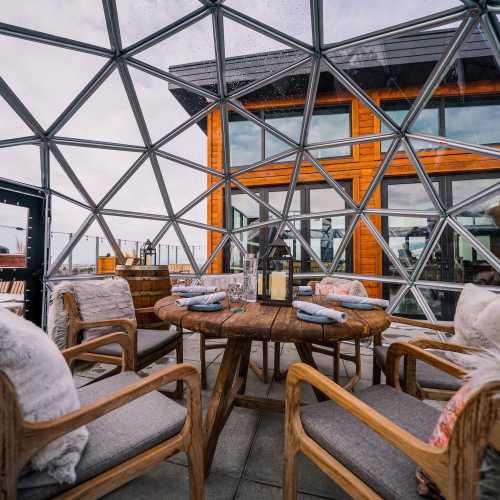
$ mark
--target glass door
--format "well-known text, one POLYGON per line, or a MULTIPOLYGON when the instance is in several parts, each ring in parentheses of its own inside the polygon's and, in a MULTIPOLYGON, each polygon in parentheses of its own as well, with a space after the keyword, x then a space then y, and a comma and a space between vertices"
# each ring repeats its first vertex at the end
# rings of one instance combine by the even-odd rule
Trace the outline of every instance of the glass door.
POLYGON ((5 184, 0 184, 0 307, 6 308, 40 325, 42 313, 42 279, 43 273, 44 197, 43 192, 25 190, 5 184))

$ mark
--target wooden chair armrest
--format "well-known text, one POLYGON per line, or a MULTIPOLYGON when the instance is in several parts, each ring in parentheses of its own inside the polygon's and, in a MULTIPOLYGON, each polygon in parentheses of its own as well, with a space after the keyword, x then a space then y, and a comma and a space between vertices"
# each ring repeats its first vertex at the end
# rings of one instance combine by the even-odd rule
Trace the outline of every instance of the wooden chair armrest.
POLYGON ((135 311, 137 313, 153 313, 155 312, 154 307, 155 306, 151 306, 151 307, 140 308, 136 308, 135 311))
MULTIPOLYGON (((344 409, 380 435, 385 440, 400 450, 417 464, 426 470, 437 469, 444 471, 446 467, 446 450, 435 447, 419 439, 384 416, 309 365, 302 363, 296 363, 289 368, 287 377, 286 418, 288 422, 291 417, 295 422, 300 422, 299 389, 299 383, 303 381, 318 389, 344 409), (294 412, 298 419, 293 419, 288 412, 294 412)), ((308 437, 300 424, 300 428, 295 430, 301 434, 301 441, 305 442, 307 446, 313 445, 313 441, 308 437)))
POLYGON ((122 347, 123 355, 123 361, 122 370, 124 371, 132 369, 134 353, 132 340, 128 334, 118 332, 101 336, 66 349, 62 351, 62 353, 68 363, 82 354, 93 351, 98 348, 106 344, 117 343, 122 347))
POLYGON ((418 320, 407 318, 400 317, 391 315, 390 318, 391 322, 409 325, 446 333, 450 334, 454 334, 454 326, 448 325, 436 324, 428 321, 418 320))
POLYGON ((407 343, 414 345, 422 349, 433 349, 438 350, 449 351, 464 354, 469 354, 481 352, 484 350, 478 347, 468 346, 464 345, 450 342, 444 342, 436 340, 430 339, 422 338, 408 341, 407 343))
POLYGON ((189 390, 187 406, 188 412, 185 425, 191 426, 191 421, 201 425, 201 386, 199 373, 194 366, 185 363, 174 365, 158 371, 129 385, 80 408, 60 418, 44 422, 22 422, 22 437, 20 449, 21 460, 23 464, 39 449, 61 436, 78 428, 124 405, 173 381, 181 380, 185 382, 189 390), (200 411, 200 415, 192 415, 193 411, 200 411))
POLYGON ((387 376, 387 383, 399 389, 400 385, 399 377, 400 359, 402 356, 406 356, 418 359, 457 378, 462 379, 468 374, 468 371, 449 361, 424 350, 421 346, 429 345, 433 345, 433 341, 429 341, 425 339, 420 339, 415 341, 405 342, 394 342, 389 348, 387 354, 386 368, 387 376))

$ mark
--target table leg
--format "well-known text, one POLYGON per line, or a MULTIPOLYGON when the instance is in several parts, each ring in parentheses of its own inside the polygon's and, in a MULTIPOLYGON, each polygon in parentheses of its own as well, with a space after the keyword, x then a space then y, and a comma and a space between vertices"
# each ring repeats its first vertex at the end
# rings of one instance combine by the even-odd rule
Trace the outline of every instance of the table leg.
POLYGON ((338 341, 333 343, 333 379, 335 383, 339 383, 340 361, 340 341, 339 343, 338 341))
POLYGON ((377 385, 381 383, 381 369, 378 365, 376 361, 375 354, 375 348, 376 346, 380 346, 382 343, 382 335, 380 334, 376 334, 373 338, 373 380, 372 378, 373 385, 377 385))
MULTIPOLYGON (((315 362, 313 357, 311 345, 305 342, 295 342, 295 346, 300 357, 301 361, 311 366, 317 370, 317 366, 315 362)), ((318 401, 324 401, 328 399, 322 392, 315 388, 313 388, 315 394, 318 401)))
POLYGON ((204 425, 204 435, 205 473, 207 477, 211 467, 219 436, 233 408, 235 396, 243 390, 245 386, 251 347, 251 341, 246 339, 230 338, 227 343, 223 356, 222 362, 218 373, 204 425))

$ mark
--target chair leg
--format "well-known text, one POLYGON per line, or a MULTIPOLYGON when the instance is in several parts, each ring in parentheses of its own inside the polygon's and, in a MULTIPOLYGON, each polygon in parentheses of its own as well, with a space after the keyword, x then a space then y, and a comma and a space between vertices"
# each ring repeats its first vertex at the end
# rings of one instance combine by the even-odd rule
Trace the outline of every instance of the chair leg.
POLYGON ((191 400, 190 410, 192 422, 191 429, 191 437, 186 451, 188 462, 189 486, 189 496, 190 500, 202 500, 205 498, 204 493, 204 483, 205 479, 204 464, 203 433, 201 396, 199 386, 190 394, 191 400))
MULTIPOLYGON (((177 343, 176 350, 176 363, 178 364, 183 363, 183 337, 181 336, 178 341, 177 343)), ((175 398, 181 399, 183 396, 183 389, 184 389, 182 380, 178 380, 176 383, 175 398)))
POLYGON ((263 341, 263 349, 262 353, 263 357, 262 364, 263 362, 263 381, 264 383, 268 383, 268 341, 263 341))
POLYGON ((281 349, 281 345, 280 342, 275 342, 274 347, 274 370, 273 377, 274 375, 274 380, 277 381, 281 380, 283 377, 281 373, 280 364, 281 349))
POLYGON ((200 354, 201 376, 201 384, 202 390, 207 390, 206 364, 206 340, 205 335, 200 333, 200 354))
POLYGON ((373 368, 372 383, 373 385, 377 385, 381 383, 381 368, 378 366, 375 355, 375 347, 381 345, 382 341, 381 334, 379 334, 374 336, 373 341, 373 368))
POLYGON ((293 432, 293 428, 291 422, 291 417, 289 414, 285 416, 285 434, 284 457, 283 497, 284 500, 297 500, 297 468, 298 448, 296 444, 296 439, 293 432))

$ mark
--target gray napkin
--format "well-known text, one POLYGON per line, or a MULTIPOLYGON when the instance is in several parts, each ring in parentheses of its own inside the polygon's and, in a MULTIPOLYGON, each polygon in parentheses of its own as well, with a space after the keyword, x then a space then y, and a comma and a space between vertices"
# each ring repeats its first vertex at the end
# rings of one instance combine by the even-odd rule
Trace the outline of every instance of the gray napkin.
POLYGON ((219 292, 217 293, 213 293, 211 294, 188 298, 180 298, 175 301, 176 305, 181 307, 198 304, 212 304, 218 302, 220 302, 224 300, 226 296, 226 292, 219 292))
POLYGON ((339 323, 344 323, 347 319, 347 314, 343 312, 338 311, 334 309, 321 306, 310 302, 300 301, 293 301, 292 306, 296 309, 300 310, 306 313, 311 315, 322 316, 330 318, 339 323))
POLYGON ((326 299, 329 301, 338 301, 346 303, 369 304, 379 306, 385 308, 389 307, 389 301, 381 299, 366 297, 352 295, 338 294, 331 293, 326 295, 326 299))

